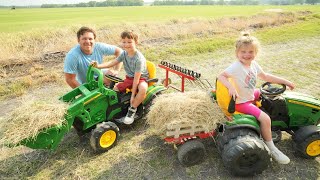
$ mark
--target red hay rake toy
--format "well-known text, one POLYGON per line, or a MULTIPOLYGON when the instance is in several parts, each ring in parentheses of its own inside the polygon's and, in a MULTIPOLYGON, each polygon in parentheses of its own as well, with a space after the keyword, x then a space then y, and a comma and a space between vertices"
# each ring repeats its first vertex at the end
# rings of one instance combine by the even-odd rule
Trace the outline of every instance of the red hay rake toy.
MULTIPOLYGON (((194 124, 186 123, 180 123, 167 125, 166 134, 166 138, 163 139, 168 143, 172 143, 178 150, 178 159, 181 164, 188 167, 193 165, 198 164, 204 160, 205 156, 205 146, 200 140, 215 136, 217 132, 206 130, 203 126, 194 124)), ((171 87, 183 93, 185 89, 185 80, 188 80, 190 83, 195 84, 202 88, 207 88, 212 87, 210 83, 206 80, 208 86, 200 80, 201 74, 192 70, 187 69, 165 61, 161 61, 161 62, 158 66, 166 70, 166 77, 163 81, 164 86, 168 88, 171 87), (169 76, 169 72, 176 74, 181 77, 181 87, 180 89, 172 85, 169 76)))
POLYGON ((208 84, 203 83, 200 78, 201 76, 201 74, 195 71, 187 69, 188 68, 183 68, 179 66, 162 60, 158 66, 166 70, 166 77, 163 82, 164 86, 167 87, 171 87, 179 91, 184 92, 185 82, 185 80, 187 80, 191 83, 196 84, 200 87, 203 88, 207 88, 211 87, 212 88, 211 84, 205 79, 205 80, 207 83, 208 84), (180 78, 181 76, 181 87, 180 89, 176 87, 171 84, 171 80, 169 77, 169 72, 171 72, 178 75, 180 78))

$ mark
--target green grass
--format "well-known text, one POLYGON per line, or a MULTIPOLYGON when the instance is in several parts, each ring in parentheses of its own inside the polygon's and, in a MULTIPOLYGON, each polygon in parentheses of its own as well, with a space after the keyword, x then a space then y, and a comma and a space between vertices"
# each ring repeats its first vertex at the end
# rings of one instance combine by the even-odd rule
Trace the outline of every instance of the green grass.
MULTIPOLYGON (((58 51, 65 37, 70 36, 75 37, 75 33, 69 29, 77 30, 79 26, 73 23, 88 22, 91 17, 92 25, 96 23, 110 34, 110 30, 117 31, 121 28, 110 25, 110 23, 139 23, 147 25, 142 27, 136 26, 141 33, 145 33, 144 40, 155 40, 138 47, 148 59, 157 63, 164 60, 201 73, 201 78, 208 79, 213 83, 219 73, 235 60, 234 49, 234 42, 239 35, 239 29, 229 29, 218 34, 210 33, 203 28, 199 36, 194 35, 198 32, 187 31, 182 27, 187 20, 180 20, 179 17, 201 20, 228 16, 250 16, 260 12, 264 9, 279 8, 297 11, 308 9, 314 13, 302 16, 296 21, 276 26, 267 26, 253 30, 252 35, 258 37, 262 45, 259 63, 266 72, 289 79, 296 84, 295 92, 301 92, 319 97, 319 83, 320 79, 319 68, 320 30, 319 6, 248 6, 248 11, 238 6, 202 6, 191 7, 184 7, 137 7, 111 8, 47 9, 18 9, 13 13, 25 13, 25 23, 29 27, 15 26, 22 23, 23 14, 6 22, 14 30, 10 34, 8 42, 15 40, 13 36, 19 36, 18 40, 24 48, 29 49, 31 44, 39 43, 39 46, 45 46, 52 42, 57 46, 58 51), (168 26, 183 31, 163 36, 168 26), (58 27, 67 27, 68 31, 59 30, 53 31, 48 31, 47 26, 58 27), (159 19, 161 26, 151 26, 155 19, 159 19), (27 32, 31 28, 39 28, 34 34, 27 32), (55 17, 55 13, 65 12, 64 16, 55 17), (44 25, 47 18, 49 23, 44 25), (44 41, 49 38, 50 42, 44 41)), ((119 143, 107 153, 95 154, 88 143, 80 144, 74 130, 70 130, 55 152, 43 150, 33 150, 23 147, 8 148, 0 147, 0 179, 235 179, 223 165, 222 160, 213 142, 206 144, 207 153, 206 158, 202 164, 187 168, 180 165, 177 159, 177 153, 172 145, 165 144, 163 139, 152 134, 141 120, 137 126, 122 130, 119 143)), ((62 71, 63 58, 53 61, 32 61, 28 63, 22 63, 21 67, 10 66, 1 68, 1 77, 7 81, 0 84, 0 95, 6 95, 10 98, 0 98, 3 112, 7 113, 20 104, 13 104, 14 96, 25 91, 29 94, 43 93, 53 96, 52 91, 60 87, 64 90, 70 90, 58 83, 65 83, 62 71), (41 64, 44 68, 43 73, 40 68, 30 71, 35 64, 41 64), (31 75, 33 84, 22 78, 31 75), (58 76, 49 76, 47 73, 57 72, 58 76)), ((316 179, 320 177, 320 158, 313 160, 297 157, 293 150, 290 136, 276 145, 291 158, 290 164, 283 166, 273 162, 269 168, 261 174, 253 177, 255 179, 294 179, 301 176, 307 179, 316 179)), ((0 14, 0 26, 1 32, 9 32, 9 27, 3 25, 3 13, 10 11, 1 9, 0 14)), ((174 84, 179 87, 182 78, 170 74, 174 84)), ((161 80, 165 75, 165 70, 158 68, 157 75, 161 80)), ((193 86, 186 82, 186 90, 194 90, 193 86)), ((0 118, 0 124, 6 122, 3 114, 0 118)), ((20 60, 29 55, 25 53, 20 60)), ((100 27, 99 36, 102 32, 100 27)), ((4 60, 11 62, 8 58, 4 60)), ((168 89, 173 92, 176 90, 168 89)), ((199 25, 190 23, 195 26, 199 25)))
MULTIPOLYGON (((155 47, 149 49, 144 52, 146 56, 149 60, 156 61, 160 59, 165 60, 173 56, 178 56, 187 57, 194 56, 200 54, 213 52, 225 49, 234 48, 234 43, 235 39, 240 35, 238 31, 231 33, 226 33, 222 35, 215 35, 214 37, 194 38, 186 38, 183 42, 178 42, 171 46, 165 47, 160 50, 155 47)), ((289 42, 293 40, 314 37, 318 36, 320 33, 320 19, 316 18, 314 18, 304 21, 299 21, 295 23, 291 24, 287 24, 277 27, 269 27, 259 30, 259 29, 252 33, 252 35, 257 37, 262 44, 266 45, 276 43, 285 43, 289 42)))
POLYGON ((288 42, 292 40, 316 36, 320 34, 320 19, 318 18, 314 18, 307 21, 297 23, 293 24, 290 24, 279 27, 265 29, 259 32, 258 33, 257 37, 262 41, 267 44, 279 42, 288 42))
POLYGON ((140 7, 119 7, 75 8, 68 8, 46 9, 37 8, 31 9, 18 9, 14 10, 6 9, 0 9, 0 32, 9 32, 28 31, 34 29, 40 29, 44 27, 50 27, 52 28, 63 27, 82 24, 82 25, 91 24, 103 25, 108 24, 137 23, 164 22, 174 19, 199 18, 203 18, 207 19, 236 16, 251 16, 255 14, 260 13, 267 9, 271 9, 280 8, 285 10, 296 11, 309 10, 313 12, 320 12, 320 6, 173 6, 165 7, 144 6, 140 7))

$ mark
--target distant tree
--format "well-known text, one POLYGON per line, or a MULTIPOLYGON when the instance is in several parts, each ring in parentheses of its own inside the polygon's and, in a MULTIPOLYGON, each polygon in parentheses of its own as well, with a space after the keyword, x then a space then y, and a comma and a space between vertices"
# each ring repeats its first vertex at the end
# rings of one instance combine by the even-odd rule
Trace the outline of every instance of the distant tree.
POLYGON ((91 1, 87 3, 89 7, 96 7, 96 3, 98 2, 95 1, 91 1))
POLYGON ((17 7, 13 6, 12 5, 11 10, 15 10, 16 8, 17 7))
POLYGON ((79 3, 75 6, 78 7, 89 7, 88 3, 79 3))
POLYGON ((293 0, 293 3, 296 4, 303 4, 304 2, 304 0, 293 0))
POLYGON ((320 0, 306 0, 306 3, 309 4, 315 5, 315 4, 320 2, 320 0))
POLYGON ((218 0, 217 4, 220 5, 224 5, 225 3, 225 1, 223 0, 218 0))

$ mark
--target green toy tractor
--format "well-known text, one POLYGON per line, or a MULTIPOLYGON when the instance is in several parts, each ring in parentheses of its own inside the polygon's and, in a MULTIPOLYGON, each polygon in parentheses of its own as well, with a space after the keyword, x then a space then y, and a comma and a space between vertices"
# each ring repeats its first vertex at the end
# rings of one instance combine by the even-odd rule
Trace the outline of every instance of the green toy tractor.
MULTIPOLYGON (((29 138, 22 140, 18 145, 23 145, 35 149, 56 149, 65 134, 69 132, 72 126, 76 129, 78 134, 82 135, 86 133, 91 133, 90 139, 90 143, 93 149, 97 152, 104 152, 110 149, 116 145, 119 135, 119 128, 117 124, 121 123, 121 119, 126 115, 130 102, 131 92, 125 93, 120 93, 113 90, 112 89, 113 84, 122 80, 116 77, 110 76, 107 77, 112 81, 110 87, 105 87, 103 83, 103 74, 101 70, 89 66, 87 74, 87 83, 83 84, 62 96, 60 100, 70 104, 65 115, 65 122, 60 126, 51 127, 40 131, 36 138, 33 139, 29 138)), ((152 103, 152 101, 158 94, 167 89, 162 85, 150 84, 150 83, 158 80, 153 78, 148 80, 149 85, 146 98, 138 108, 135 120, 137 120, 143 117, 152 103)), ((154 72, 150 74, 155 74, 155 67, 153 63, 154 72)))
MULTIPOLYGON (((261 100, 260 109, 267 113, 270 117, 272 121, 273 140, 277 142, 281 140, 281 132, 284 131, 292 135, 295 150, 303 157, 308 158, 314 158, 320 156, 320 100, 312 96, 300 93, 289 92, 285 92, 287 86, 269 83, 265 83, 260 88, 261 94, 260 98, 261 100)), ((260 137, 260 131, 259 124, 254 116, 242 114, 234 111, 234 104, 228 94, 228 90, 223 86, 221 82, 217 81, 216 86, 216 91, 212 92, 212 95, 226 115, 230 119, 225 123, 221 124, 216 131, 216 140, 218 149, 222 157, 224 165, 235 175, 246 176, 260 173, 270 165, 270 154, 268 149, 260 137)))

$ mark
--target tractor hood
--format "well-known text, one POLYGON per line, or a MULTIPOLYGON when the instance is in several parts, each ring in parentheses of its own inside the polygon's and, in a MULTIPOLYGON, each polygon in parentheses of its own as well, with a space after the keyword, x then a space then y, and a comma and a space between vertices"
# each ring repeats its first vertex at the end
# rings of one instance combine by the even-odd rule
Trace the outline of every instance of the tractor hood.
POLYGON ((301 93, 293 92, 285 92, 284 94, 283 92, 283 97, 289 102, 294 104, 298 104, 310 107, 316 109, 320 110, 320 100, 317 98, 313 96, 301 93))

